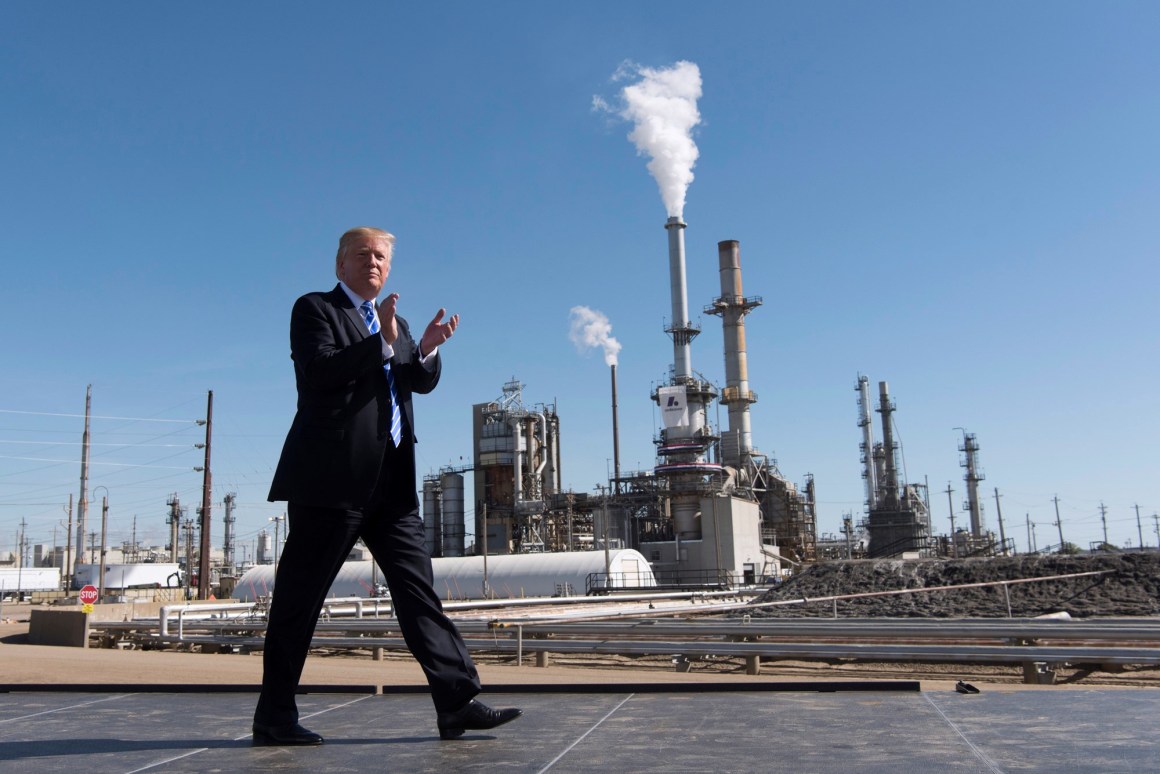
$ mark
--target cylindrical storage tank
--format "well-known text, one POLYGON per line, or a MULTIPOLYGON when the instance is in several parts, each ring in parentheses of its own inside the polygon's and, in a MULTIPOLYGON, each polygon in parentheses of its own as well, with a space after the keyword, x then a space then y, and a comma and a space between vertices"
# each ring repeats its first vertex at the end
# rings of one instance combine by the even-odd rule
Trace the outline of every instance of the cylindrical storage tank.
POLYGON ((462 557, 465 551, 464 492, 464 477, 457 473, 444 473, 440 480, 442 491, 442 556, 447 557, 462 557))
POLYGON ((425 480, 423 486, 423 516, 425 531, 425 545, 429 554, 434 557, 442 555, 442 539, 440 497, 440 491, 439 482, 432 480, 425 480))
MULTIPOLYGON (((584 596, 591 582, 596 589, 614 588, 655 588, 656 582, 650 565, 643 555, 632 549, 596 551, 502 555, 487 557, 487 587, 491 598, 515 598, 569 596, 584 596)), ((434 588, 442 599, 484 599, 484 556, 433 559, 434 588)), ((373 595, 372 561, 348 561, 342 567, 328 593, 327 597, 369 597, 373 595)), ((273 587, 274 574, 272 565, 261 565, 251 568, 238 582, 233 595, 242 602, 256 601, 258 596, 268 595, 273 587)))

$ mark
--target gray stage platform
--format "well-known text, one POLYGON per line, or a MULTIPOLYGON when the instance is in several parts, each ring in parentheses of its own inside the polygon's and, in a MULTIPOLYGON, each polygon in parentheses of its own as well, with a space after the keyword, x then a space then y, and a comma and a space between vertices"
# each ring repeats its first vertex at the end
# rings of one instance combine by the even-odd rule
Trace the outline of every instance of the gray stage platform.
POLYGON ((526 716, 505 727, 445 742, 438 739, 430 700, 421 695, 313 694, 299 697, 304 724, 328 738, 324 746, 313 748, 254 748, 247 733, 255 696, 247 693, 0 693, 0 771, 48 772, 305 772, 370 771, 663 772, 1024 772, 1150 772, 1159 769, 1160 693, 1143 690, 1070 689, 997 691, 965 696, 952 692, 862 692, 538 693, 523 695, 486 694, 492 704, 523 706, 526 716))

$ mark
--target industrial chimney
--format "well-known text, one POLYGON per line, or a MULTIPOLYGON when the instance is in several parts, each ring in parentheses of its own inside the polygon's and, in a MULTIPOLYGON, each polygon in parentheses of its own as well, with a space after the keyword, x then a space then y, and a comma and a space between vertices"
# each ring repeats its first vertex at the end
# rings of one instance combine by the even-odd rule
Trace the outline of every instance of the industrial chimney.
POLYGON ((691 356, 691 341, 700 332, 690 324, 688 316, 684 236, 685 224, 678 216, 668 218, 665 227, 668 232, 668 238, 671 296, 672 322, 667 330, 673 338, 674 349, 673 370, 675 379, 679 380, 692 377, 691 356))
POLYGON ((707 451, 716 439, 708 422, 707 407, 716 396, 716 390, 710 383, 696 376, 691 366, 690 343, 701 330, 688 320, 683 229, 687 226, 679 217, 669 217, 667 222, 672 309, 672 320, 665 329, 672 337, 674 348, 672 375, 667 385, 657 387, 651 396, 659 405, 664 425, 657 451, 659 460, 654 472, 667 480, 675 535, 680 539, 701 539, 700 504, 705 476, 721 475, 721 465, 707 460, 707 451))
POLYGON ((718 242, 721 295, 704 312, 721 316, 723 326, 726 385, 719 402, 727 406, 729 427, 721 442, 722 462, 727 466, 740 467, 748 460, 753 448, 749 406, 757 400, 756 395, 749 390, 744 318, 750 310, 762 304, 761 297, 744 297, 739 254, 739 243, 736 239, 718 242))

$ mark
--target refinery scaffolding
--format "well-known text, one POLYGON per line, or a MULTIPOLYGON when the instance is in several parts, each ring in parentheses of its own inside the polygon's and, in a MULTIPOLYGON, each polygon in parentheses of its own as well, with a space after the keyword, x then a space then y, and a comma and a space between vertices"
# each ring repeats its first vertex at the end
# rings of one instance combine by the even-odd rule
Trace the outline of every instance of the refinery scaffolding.
POLYGON ((562 491, 560 469, 560 422, 556 407, 542 404, 527 408, 523 401, 523 384, 514 378, 504 385, 499 399, 473 406, 473 433, 476 462, 474 472, 476 553, 505 554, 578 550, 591 540, 591 524, 583 509, 577 507, 577 497, 562 491))
POLYGON ((875 410, 881 414, 882 442, 874 442, 870 416, 869 377, 859 375, 857 384, 859 415, 858 425, 862 429, 861 458, 864 468, 863 476, 867 483, 867 517, 865 528, 868 538, 868 555, 873 558, 894 557, 927 557, 935 555, 935 546, 931 533, 928 497, 925 485, 904 482, 901 471, 900 446, 894 439, 893 414, 896 408, 889 395, 888 383, 879 381, 879 408, 875 410))
POLYGON ((659 407, 663 425, 654 437, 656 464, 649 470, 621 472, 618 451, 616 368, 612 363, 612 419, 615 472, 606 486, 592 496, 562 489, 560 419, 555 405, 526 405, 521 382, 512 377, 496 400, 473 405, 474 465, 441 471, 424 479, 423 505, 428 544, 434 556, 491 555, 636 549, 650 562, 658 584, 671 588, 706 587, 727 588, 768 582, 784 575, 786 565, 798 569, 817 560, 816 499, 812 475, 800 490, 782 475, 773 459, 755 448, 749 410, 758 397, 749 387, 745 346, 744 317, 763 300, 742 293, 738 242, 731 240, 718 243, 722 293, 704 312, 722 317, 727 384, 720 389, 693 368, 690 345, 701 329, 689 319, 685 285, 684 221, 671 216, 666 223, 673 317, 664 325, 673 342, 673 363, 665 381, 652 387, 650 397, 659 407), (729 427, 723 434, 710 422, 708 409, 719 396, 728 411, 729 427), (474 511, 464 509, 462 479, 467 470, 472 473, 474 511), (473 519, 474 546, 462 539, 464 517, 473 519), (458 541, 448 530, 459 530, 458 541))

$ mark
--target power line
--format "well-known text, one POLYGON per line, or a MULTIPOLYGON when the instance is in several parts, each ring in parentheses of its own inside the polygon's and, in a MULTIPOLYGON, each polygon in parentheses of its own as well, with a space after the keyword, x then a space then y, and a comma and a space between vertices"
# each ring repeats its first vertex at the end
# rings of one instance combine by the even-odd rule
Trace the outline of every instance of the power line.
MULTIPOLYGON (((143 464, 137 464, 110 462, 90 462, 90 464, 95 465, 117 466, 135 468, 152 468, 178 470, 186 470, 187 468, 183 466, 167 466, 143 464)), ((0 459, 46 462, 65 464, 72 464, 76 460, 63 460, 40 458, 12 456, 6 456, 0 455, 0 459)))
MULTIPOLYGON (((82 441, 39 441, 17 440, 8 440, 0 439, 0 444, 17 444, 61 446, 59 445, 78 446, 84 445, 82 441)), ((186 448, 190 444, 160 444, 138 443, 89 443, 90 447, 97 446, 138 447, 186 448)))
MULTIPOLYGON (((104 416, 90 415, 89 419, 95 419, 125 421, 137 421, 171 423, 188 423, 203 424, 204 420, 192 419, 187 420, 154 418, 111 416, 104 416)), ((73 418, 85 418, 84 414, 49 412, 40 412, 17 410, 0 409, 0 413, 40 416, 47 416, 73 418)))

